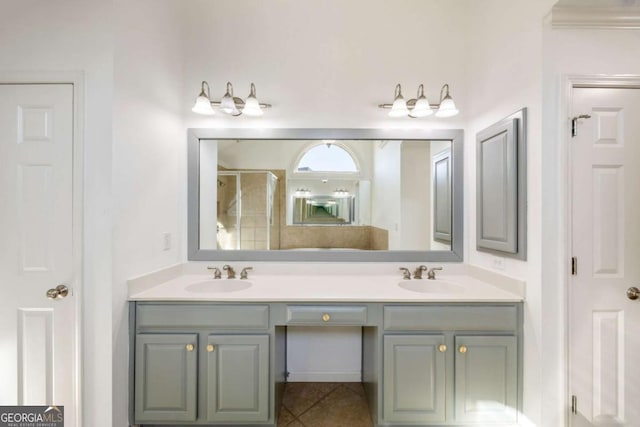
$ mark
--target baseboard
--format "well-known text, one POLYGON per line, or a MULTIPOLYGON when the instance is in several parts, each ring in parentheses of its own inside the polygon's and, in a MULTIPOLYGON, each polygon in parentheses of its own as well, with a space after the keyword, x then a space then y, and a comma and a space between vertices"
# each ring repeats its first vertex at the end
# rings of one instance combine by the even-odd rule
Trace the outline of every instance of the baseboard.
POLYGON ((361 382, 362 376, 360 371, 321 371, 317 372, 289 372, 289 375, 287 379, 288 382, 361 382))

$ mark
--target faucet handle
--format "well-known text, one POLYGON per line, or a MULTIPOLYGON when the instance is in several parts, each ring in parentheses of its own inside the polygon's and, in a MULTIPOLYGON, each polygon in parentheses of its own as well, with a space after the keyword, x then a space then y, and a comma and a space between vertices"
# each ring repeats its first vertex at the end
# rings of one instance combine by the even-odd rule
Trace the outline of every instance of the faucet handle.
POLYGON ((227 278, 230 279, 234 279, 235 277, 235 270, 229 265, 227 264, 223 266, 223 270, 226 271, 227 271, 227 278))
POLYGON ((253 267, 246 267, 241 270, 240 279, 248 279, 248 271, 254 270, 253 269, 253 267))
POLYGON ((411 278, 411 274, 409 269, 404 267, 400 267, 399 269, 402 273, 404 281, 405 280, 410 280, 411 278))
POLYGON ((436 278, 436 271, 440 271, 444 269, 441 267, 432 267, 427 273, 427 278, 430 280, 435 280, 436 278))
POLYGON ((421 265, 415 269, 414 274, 414 279, 422 279, 422 273, 423 271, 427 271, 428 269, 425 265, 421 265))
POLYGON ((217 267, 207 267, 208 270, 213 270, 214 275, 214 279, 221 279, 221 272, 219 268, 217 267))

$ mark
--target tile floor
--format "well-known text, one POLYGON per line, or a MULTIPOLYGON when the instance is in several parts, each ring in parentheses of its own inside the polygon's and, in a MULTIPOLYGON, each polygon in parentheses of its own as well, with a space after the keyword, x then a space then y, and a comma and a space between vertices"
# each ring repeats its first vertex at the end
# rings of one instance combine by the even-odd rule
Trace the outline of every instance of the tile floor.
POLYGON ((284 397, 277 425, 281 427, 373 427, 363 387, 360 383, 286 383, 284 397))

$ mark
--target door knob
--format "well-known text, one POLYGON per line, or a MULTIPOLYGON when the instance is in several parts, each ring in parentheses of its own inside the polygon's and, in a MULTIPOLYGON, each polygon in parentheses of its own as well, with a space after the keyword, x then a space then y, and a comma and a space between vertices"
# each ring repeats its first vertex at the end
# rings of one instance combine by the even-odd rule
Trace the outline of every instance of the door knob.
POLYGON ((54 300, 57 299, 65 298, 68 294, 68 287, 65 285, 59 285, 55 288, 49 289, 46 294, 47 298, 54 300))
POLYGON ((627 298, 631 300, 637 300, 639 297, 640 299, 640 289, 639 289, 636 287, 629 287, 626 293, 627 298))

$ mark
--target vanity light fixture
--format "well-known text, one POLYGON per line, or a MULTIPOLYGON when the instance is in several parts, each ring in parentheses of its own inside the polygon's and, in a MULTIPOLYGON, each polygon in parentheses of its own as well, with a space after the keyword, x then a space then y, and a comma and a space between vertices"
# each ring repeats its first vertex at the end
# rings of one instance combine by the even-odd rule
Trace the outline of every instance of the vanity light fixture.
POLYGON ((397 83, 394 93, 394 100, 392 104, 380 104, 378 108, 390 109, 389 114, 390 117, 403 117, 408 116, 414 118, 425 117, 433 114, 437 117, 451 117, 457 115, 459 111, 456 107, 454 102, 449 92, 449 84, 443 85, 440 92, 440 100, 439 104, 430 104, 424 93, 424 84, 419 85, 416 98, 413 98, 406 101, 402 96, 401 85, 397 83))
POLYGON ((240 98, 234 96, 233 91, 233 87, 231 83, 227 81, 226 91, 220 102, 211 101, 209 85, 206 81, 202 81, 201 86, 201 91, 196 100, 192 110, 193 112, 204 115, 214 115, 215 111, 212 107, 217 107, 220 111, 233 116, 238 116, 243 114, 249 116, 259 116, 263 115, 263 108, 271 108, 271 104, 259 103, 256 97, 256 91, 254 83, 251 83, 249 96, 244 101, 240 98))
POLYGON ((350 196, 350 194, 348 190, 344 189, 335 189, 334 194, 333 192, 334 197, 339 198, 345 198, 350 196))

